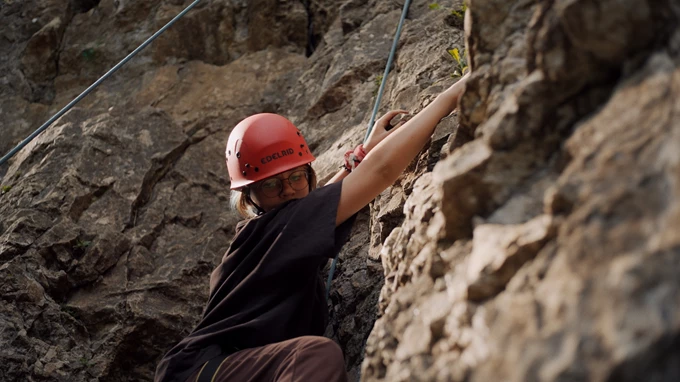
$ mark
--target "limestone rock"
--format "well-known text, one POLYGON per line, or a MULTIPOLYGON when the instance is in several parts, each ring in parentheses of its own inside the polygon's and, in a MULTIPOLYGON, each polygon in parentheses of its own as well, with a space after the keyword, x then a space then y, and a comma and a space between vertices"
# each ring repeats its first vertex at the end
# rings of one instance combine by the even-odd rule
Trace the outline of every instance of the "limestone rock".
POLYGON ((469 259, 467 274, 469 284, 468 291, 468 299, 475 301, 491 297, 504 288, 506 284, 522 266, 536 255, 544 243, 554 236, 554 226, 551 216, 543 215, 537 217, 526 223, 518 226, 502 225, 482 225, 475 227, 473 235, 473 248, 469 259))
MULTIPOLYGON (((326 333, 342 345, 352 381, 558 381, 678 381, 679 286, 678 282, 680 237, 678 117, 680 14, 674 1, 469 0, 464 32, 461 0, 412 4, 380 111, 404 107, 415 115, 449 84, 458 65, 446 50, 467 48, 466 59, 473 71, 456 115, 443 119, 432 140, 396 183, 360 214, 350 242, 342 251, 330 294, 331 321, 326 333)), ((286 115, 302 128, 318 160, 314 164, 322 183, 338 170, 343 152, 361 143, 402 4, 385 1, 218 1, 202 4, 1 169, 0 212, 0 338, 0 373, 6 380, 107 381, 149 381, 159 357, 192 328, 206 303, 208 275, 228 247, 237 218, 228 206, 229 184, 223 162, 223 146, 232 125, 251 113, 276 112, 286 115)), ((176 1, 5 0, 0 11, 0 82, 1 150, 8 150, 186 5, 176 1)))
POLYGON ((473 216, 485 213, 493 202, 489 184, 484 181, 484 169, 491 156, 492 152, 483 142, 475 141, 462 147, 437 166, 434 172, 434 181, 441 185, 443 206, 441 212, 446 222, 445 229, 445 236, 453 240, 463 238, 470 237, 471 231, 470 221, 473 216))
POLYGON ((57 17, 52 20, 32 36, 25 49, 21 62, 23 72, 29 81, 36 83, 44 83, 53 80, 57 75, 57 70, 58 52, 65 27, 64 22, 61 18, 57 17))
POLYGON ((386 240, 381 253, 387 276, 380 303, 383 313, 369 338, 362 374, 367 381, 405 381, 648 380, 673 381, 679 377, 677 366, 678 303, 677 260, 677 154, 677 124, 673 118, 679 103, 662 95, 674 94, 677 82, 678 12, 669 2, 619 4, 600 9, 585 1, 525 2, 470 0, 470 29, 467 34, 473 73, 461 103, 461 123, 474 133, 475 140, 458 147, 434 168, 433 204, 423 204, 433 218, 425 220, 408 215, 386 240), (415 313, 437 304, 448 311, 440 340, 428 337, 415 313), (435 263, 442 259, 444 273, 417 272, 419 264, 435 263), (636 26, 646 28, 637 41, 632 40, 636 26), (405 276, 390 284, 391 272, 405 276), (436 239, 427 245, 412 246, 427 238, 436 239), (446 303, 429 300, 445 293, 446 303), (422 223, 429 228, 410 229, 422 223))
MULTIPOLYGON (((76 108, 63 117, 14 159, 3 184, 8 187, 2 196, 2 263, 22 266, 25 283, 38 284, 44 289, 44 296, 32 310, 16 305, 24 297, 8 295, 10 303, 2 318, 13 329, 6 332, 9 336, 25 329, 23 344, 10 337, 7 342, 14 344, 2 353, 3 359, 17 359, 6 364, 2 373, 19 379, 32 375, 64 380, 88 380, 92 377, 116 380, 146 380, 152 374, 158 359, 199 317, 205 301, 209 273, 226 249, 237 219, 228 207, 228 183, 223 166, 222 152, 227 133, 221 125, 235 123, 238 117, 227 113, 211 116, 215 121, 185 122, 186 112, 174 116, 163 111, 167 104, 160 101, 153 107, 133 103, 142 92, 130 96, 128 110, 119 107, 109 110, 76 108), (57 346, 57 352, 72 351, 73 356, 61 358, 64 364, 35 363, 48 352, 48 346, 57 346), (41 311, 51 323, 40 331, 28 330, 41 311), (48 318, 56 315, 72 317, 62 331, 55 328, 59 321, 48 318), (60 333, 64 331, 83 333, 77 340, 70 340, 60 333), (24 364, 37 366, 30 369, 19 367, 24 364), (172 300, 183 301, 178 307, 172 300), (138 366, 124 367, 131 362, 138 366)), ((277 67, 263 67, 272 77, 287 72, 295 62, 296 55, 283 54, 280 60, 271 60, 277 67)), ((241 92, 241 101, 260 100, 267 84, 245 83, 251 93, 241 92)), ((211 71, 200 66, 189 68, 190 84, 210 79, 211 71)), ((222 71, 239 75, 239 63, 222 71)), ((159 96, 167 101, 182 95, 170 92, 159 96)), ((174 89, 183 93, 185 87, 174 85, 174 89)), ((240 112, 251 113, 246 105, 240 112)))

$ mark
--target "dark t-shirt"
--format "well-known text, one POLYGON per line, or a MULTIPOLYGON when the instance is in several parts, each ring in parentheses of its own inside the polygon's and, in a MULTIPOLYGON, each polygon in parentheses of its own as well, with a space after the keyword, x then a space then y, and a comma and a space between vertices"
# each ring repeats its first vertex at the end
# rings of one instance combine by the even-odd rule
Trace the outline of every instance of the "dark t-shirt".
POLYGON ((240 223, 237 227, 237 234, 219 266, 212 273, 210 283, 210 297, 202 319, 192 333, 168 352, 158 365, 155 382, 183 381, 205 362, 225 351, 257 347, 306 335, 323 335, 328 315, 324 283, 319 272, 323 265, 337 254, 349 235, 353 218, 336 228, 335 223, 341 188, 341 181, 312 191, 307 197, 289 202, 256 218, 240 223))

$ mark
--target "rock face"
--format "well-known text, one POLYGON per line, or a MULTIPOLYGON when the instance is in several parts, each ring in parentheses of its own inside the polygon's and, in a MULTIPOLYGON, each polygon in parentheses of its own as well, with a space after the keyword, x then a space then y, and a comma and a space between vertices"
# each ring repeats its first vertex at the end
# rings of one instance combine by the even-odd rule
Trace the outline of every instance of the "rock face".
POLYGON ((637 2, 537 1, 511 2, 488 0, 471 0, 468 39, 473 75, 461 104, 461 125, 474 130, 474 140, 457 149, 436 165, 431 178, 421 177, 403 207, 406 220, 389 234, 381 252, 386 275, 380 303, 381 315, 369 339, 362 373, 366 381, 447 381, 674 380, 679 378, 680 338, 679 272, 678 217, 680 126, 676 121, 680 104, 672 95, 680 87, 677 50, 680 46, 677 5, 672 2, 637 2))
MULTIPOLYGON (((342 252, 331 292, 331 321, 326 334, 341 343, 352 381, 479 381, 500 380, 675 381, 680 379, 680 188, 680 53, 679 6, 673 1, 469 0, 468 27, 464 34, 461 1, 412 4, 381 110, 404 108, 416 113, 452 81, 452 73, 463 69, 447 51, 469 47, 464 60, 474 69, 457 115, 443 119, 432 140, 399 181, 359 215, 352 238, 342 252)), ((402 5, 386 1, 216 1, 202 4, 0 170, 0 296, 0 374, 3 380, 114 381, 150 381, 159 357, 195 326, 207 299, 208 277, 228 246, 238 217, 228 206, 229 190, 222 149, 230 128, 243 117, 260 111, 287 114, 304 132, 318 159, 314 165, 322 181, 338 169, 342 153, 362 140, 402 5)), ((4 123, 0 148, 4 153, 190 2, 165 1, 35 1, 5 1, 0 12, 2 27, 0 70, 0 114, 4 123)))

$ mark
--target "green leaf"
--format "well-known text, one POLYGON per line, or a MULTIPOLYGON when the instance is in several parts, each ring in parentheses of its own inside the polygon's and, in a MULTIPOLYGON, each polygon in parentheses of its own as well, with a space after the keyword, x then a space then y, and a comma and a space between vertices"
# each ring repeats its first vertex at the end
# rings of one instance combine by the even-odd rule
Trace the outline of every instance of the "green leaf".
POLYGON ((461 8, 452 10, 451 13, 453 15, 460 19, 462 21, 464 18, 466 10, 468 9, 466 5, 464 3, 461 8))
POLYGON ((375 82, 376 86, 380 87, 382 83, 383 79, 383 75, 379 75, 375 78, 375 82))
POLYGON ((89 61, 90 60, 94 59, 96 54, 96 50, 93 48, 88 48, 84 50, 83 50, 81 54, 84 59, 89 61))
POLYGON ((75 248, 77 248, 81 249, 89 247, 92 243, 91 241, 85 241, 78 239, 76 243, 75 248))
POLYGON ((454 48, 446 51, 456 60, 456 62, 460 64, 461 60, 460 54, 458 48, 454 48))
POLYGON ((92 366, 92 363, 87 358, 83 357, 82 356, 79 360, 80 364, 84 367, 88 368, 92 366))

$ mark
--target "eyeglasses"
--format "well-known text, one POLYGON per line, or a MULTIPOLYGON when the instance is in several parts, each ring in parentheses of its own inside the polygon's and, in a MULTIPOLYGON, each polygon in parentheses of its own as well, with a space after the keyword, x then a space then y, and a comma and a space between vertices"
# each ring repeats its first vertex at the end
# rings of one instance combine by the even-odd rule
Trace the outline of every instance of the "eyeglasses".
POLYGON ((279 196, 283 189, 283 181, 287 181, 293 190, 299 191, 308 187, 308 172, 305 170, 293 171, 287 178, 282 179, 274 177, 261 181, 256 187, 266 196, 271 198, 279 196))

